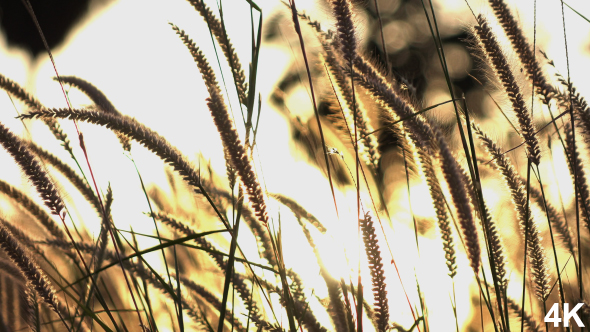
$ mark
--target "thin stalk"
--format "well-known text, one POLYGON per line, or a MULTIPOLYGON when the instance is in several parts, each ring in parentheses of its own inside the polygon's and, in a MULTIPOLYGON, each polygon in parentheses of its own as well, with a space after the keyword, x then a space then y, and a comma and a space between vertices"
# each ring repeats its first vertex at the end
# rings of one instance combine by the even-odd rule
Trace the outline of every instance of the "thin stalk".
MULTIPOLYGON (((57 70, 57 68, 52 53, 48 45, 45 37, 29 0, 22 0, 26 8, 34 22, 38 32, 41 38, 52 63, 55 72, 65 98, 69 109, 73 109, 68 98, 57 70)), ((89 161, 82 134, 79 130, 77 123, 74 121, 75 126, 78 134, 80 145, 83 151, 98 197, 101 202, 103 215, 105 215, 104 205, 102 202, 93 172, 89 161)), ((140 322, 143 326, 143 322, 137 304, 126 273, 122 266, 121 267, 136 310, 140 322)), ((64 218, 60 216, 70 239, 74 242, 65 222, 64 218)), ((110 232, 113 242, 115 242, 112 231, 110 232)), ((115 244, 115 248, 118 254, 118 249, 115 244)), ((87 271, 90 270, 86 267, 87 271)), ((113 323, 116 325, 113 319, 113 323)), ((79 254, 82 259, 80 252, 79 254)))
POLYGON ((321 140, 323 149, 327 172, 328 177, 337 216, 339 215, 331 173, 329 165, 329 161, 327 148, 317 106, 313 85, 309 64, 305 49, 302 32, 300 26, 295 3, 295 0, 289 0, 290 5, 292 12, 292 18, 294 25, 295 30, 298 35, 301 49, 306 67, 307 74, 310 87, 314 112, 319 130, 321 140))
MULTIPOLYGON (((580 298, 583 298, 584 289, 583 285, 582 252, 580 234, 580 227, 579 208, 578 204, 575 204, 576 208, 576 224, 578 236, 578 259, 579 269, 578 273, 579 291, 580 298)), ((575 157, 576 153, 576 145, 575 122, 574 109, 572 101, 572 85, 568 84, 568 91, 570 110, 570 124, 572 128, 573 154, 575 157)), ((564 39, 568 77, 568 83, 570 82, 570 75, 569 56, 567 39, 563 0, 561 0, 562 22, 564 35, 564 39)), ((575 187, 575 196, 577 200, 579 192, 577 184, 575 187)), ((574 178, 577 178, 576 171, 574 167, 574 178)), ((575 162, 573 158, 571 162, 575 162)), ((580 329, 583 332, 584 328, 580 329)))
POLYGON ((240 186, 239 195, 240 199, 238 201, 237 205, 238 207, 235 225, 233 229, 232 239, 230 247, 229 258, 226 266, 224 288, 219 320, 218 327, 218 332, 223 332, 223 329, 227 305, 228 296, 230 283, 231 282, 234 269, 235 255, 237 244, 237 239, 238 235, 241 216, 241 211, 243 207, 243 192, 240 186))
MULTIPOLYGON (((560 301, 561 301, 560 305, 563 306, 565 302, 565 299, 561 277, 561 273, 558 260, 555 244, 552 227, 548 213, 547 216, 548 226, 550 234, 555 263, 558 280, 558 286, 560 297, 560 301)), ((536 173, 540 188, 545 211, 548 211, 547 201, 546 200, 543 185, 541 178, 541 174, 539 169, 537 165, 537 169, 536 173)), ((548 324, 546 322, 546 331, 549 331, 548 324)), ((546 310, 545 299, 544 302, 544 309, 546 315, 546 310)), ((565 329, 569 331, 569 328, 565 329)))
MULTIPOLYGON (((532 161, 529 157, 527 167, 527 181, 526 185, 527 189, 526 211, 525 224, 525 242, 523 264, 523 286, 521 312, 521 317, 525 316, 524 308, 525 310, 526 290, 526 276, 527 272, 526 268, 527 262, 528 244, 529 228, 530 224, 529 215, 530 211, 529 206, 529 200, 530 178, 530 173, 532 161)), ((521 320, 521 332, 524 332, 524 320, 521 320)))

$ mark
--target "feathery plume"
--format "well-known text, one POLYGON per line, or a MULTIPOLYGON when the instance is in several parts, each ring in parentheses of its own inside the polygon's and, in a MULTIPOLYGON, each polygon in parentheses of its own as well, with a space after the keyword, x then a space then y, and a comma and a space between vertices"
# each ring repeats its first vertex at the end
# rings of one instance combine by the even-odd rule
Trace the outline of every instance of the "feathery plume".
MULTIPOLYGON (((61 82, 66 83, 78 89, 88 96, 102 111, 116 115, 122 115, 114 106, 109 100, 103 92, 99 90, 96 86, 80 78, 73 76, 60 76, 59 79, 54 76, 54 80, 58 81, 61 80, 61 82)), ((117 136, 123 147, 125 151, 130 151, 131 149, 130 139, 122 134, 117 132, 117 136)))
POLYGON ((356 56, 356 44, 355 29, 352 20, 352 6, 349 0, 333 0, 331 2, 333 14, 336 19, 337 30, 340 38, 339 38, 342 49, 342 54, 347 63, 352 63, 356 56))
POLYGON ((61 317, 57 297, 53 288, 50 284, 44 272, 40 269, 36 263, 22 247, 7 228, 2 224, 0 224, 0 246, 8 256, 19 268, 24 276, 43 300, 61 317))
POLYGON ((578 194, 577 201, 580 207, 580 211, 587 227, 590 231, 590 191, 587 184, 585 173, 579 151, 581 151, 574 146, 574 141, 572 128, 568 122, 564 128, 565 133, 566 151, 570 173, 574 183, 578 188, 578 194))
MULTIPOLYGON (((160 277, 156 277, 155 273, 143 266, 143 263, 139 263, 135 264, 127 260, 123 262, 124 268, 136 276, 150 283, 155 288, 170 296, 168 288, 164 287, 160 277)), ((182 309, 196 322, 200 324, 204 327, 208 327, 202 316, 200 308, 193 300, 184 294, 187 294, 186 290, 177 291, 175 282, 172 282, 173 294, 180 294, 180 298, 178 299, 182 304, 182 309)), ((111 261, 116 262, 119 260, 115 256, 110 258, 111 261)))
MULTIPOLYGON (((149 213, 148 215, 153 218, 161 222, 172 229, 186 236, 193 236, 197 234, 193 229, 186 225, 186 223, 179 220, 167 214, 162 212, 156 213, 149 213)), ((203 248, 207 249, 207 253, 212 257, 220 269, 225 270, 226 262, 223 255, 216 253, 217 249, 213 247, 213 245, 203 237, 198 237, 193 240, 203 247, 203 248)))
POLYGON ((433 168, 431 157, 422 150, 417 148, 417 153, 423 174, 429 189, 436 213, 444 250, 445 254, 446 263, 449 270, 449 276, 452 278, 457 274, 456 255, 450 222, 448 215, 443 192, 435 173, 434 166, 433 168))
MULTIPOLYGON (((302 323, 308 331, 319 332, 327 332, 328 330, 319 323, 314 315, 307 302, 297 300, 293 302, 295 310, 298 314, 302 315, 301 320, 302 323)), ((269 282, 265 280, 260 280, 261 287, 265 288, 270 292, 278 295, 282 306, 286 306, 286 302, 284 296, 284 292, 280 287, 273 285, 269 282)))
POLYGON ((43 110, 35 111, 19 116, 23 119, 40 118, 48 118, 57 117, 83 121, 104 126, 113 130, 118 130, 143 145, 175 169, 183 178, 187 183, 195 188, 195 192, 201 193, 200 178, 194 167, 180 151, 174 147, 162 136, 131 118, 127 116, 116 116, 107 113, 94 111, 87 111, 76 109, 47 109, 43 110))
POLYGON ((271 194, 271 196, 287 207, 299 218, 304 218, 317 229, 323 234, 326 233, 327 230, 323 225, 315 216, 307 211, 307 210, 294 200, 284 195, 280 194, 271 194))
MULTIPOLYGON (((0 74, 0 87, 6 91, 12 96, 22 101, 30 108, 39 110, 44 108, 44 106, 15 82, 0 74)), ((59 124, 55 119, 44 119, 45 124, 47 125, 52 133, 58 140, 62 142, 62 145, 67 152, 73 157, 73 152, 69 140, 59 124)))
POLYGON ((199 70, 202 76, 205 83, 207 89, 210 94, 214 93, 220 95, 221 91, 220 89, 213 70, 208 63, 203 53, 200 49, 188 35, 184 31, 174 24, 170 23, 172 28, 180 38, 183 42, 189 51, 199 70))
MULTIPOLYGON (((536 188, 529 188, 529 193, 532 200, 543 210, 545 210, 545 204, 546 206, 546 213, 549 218, 549 222, 550 222, 553 230, 557 233, 558 237, 572 255, 574 254, 577 247, 574 244, 574 237, 568 225, 562 216, 550 202, 544 200, 541 192, 536 188)), ((525 183, 525 179, 521 177, 521 182, 525 183)))
MULTIPOLYGON (((508 280, 506 267, 508 263, 504 252, 505 252, 498 227, 487 206, 485 200, 483 200, 483 213, 480 213, 479 209, 475 209, 476 212, 481 221, 488 227, 488 241, 492 254, 493 260, 495 267, 495 271, 500 288, 500 292, 502 295, 506 288, 508 280)), ((466 185, 467 191, 472 205, 475 207, 479 206, 479 201, 472 181, 464 168, 460 167, 460 170, 463 181, 466 185)))
POLYGON ((44 251, 42 247, 38 244, 36 239, 33 238, 27 234, 20 228, 10 223, 5 220, 0 218, 0 224, 8 230, 14 238, 30 252, 39 256, 44 256, 44 251))
POLYGON ((3 259, 0 259, 0 269, 3 273, 4 276, 8 276, 12 277, 15 281, 19 282, 23 282, 22 278, 22 274, 20 270, 20 269, 11 262, 3 259))
POLYGON ((386 286, 381 254, 372 219, 369 213, 366 213, 364 217, 359 220, 365 246, 373 287, 373 293, 375 300, 374 309, 375 313, 374 314, 377 321, 378 330, 381 332, 387 331, 389 324, 389 306, 387 296, 386 286))
POLYGON ((544 104, 548 105, 550 100, 556 95, 557 91, 552 85, 548 83, 539 63, 525 38, 523 33, 507 5, 503 0, 488 0, 491 6, 497 19, 511 43, 525 69, 527 76, 533 83, 538 95, 544 104))
POLYGON ((244 220, 259 242, 260 244, 259 251, 264 258, 274 267, 278 266, 273 248, 272 241, 267 230, 264 225, 259 220, 251 210, 250 207, 244 206, 242 209, 242 216, 244 220))
POLYGON ((483 145, 487 151, 492 157, 497 168, 502 174, 507 186, 511 193, 511 197, 516 209, 520 227, 522 231, 523 237, 528 239, 527 251, 527 255, 531 263, 536 288, 534 293, 541 299, 545 299, 551 289, 546 254, 541 242, 542 240, 537 224, 532 217, 532 214, 527 202, 527 194, 525 184, 512 165, 510 161, 491 138, 484 133, 475 123, 471 123, 474 131, 481 140, 483 145), (528 235, 524 232, 528 228, 528 235))
MULTIPOLYGON (((544 201, 541 191, 536 188, 533 187, 529 188, 530 199, 534 202, 543 210, 545 210, 545 203, 547 208, 545 212, 548 216, 553 229, 557 233, 558 237, 572 255, 574 254, 576 246, 574 244, 574 237, 569 227, 564 219, 554 206, 550 202, 544 201)), ((494 168, 496 167, 491 163, 484 163, 482 164, 494 168)), ((526 183, 526 179, 521 176, 520 179, 521 183, 526 183)))
POLYGON ((27 149, 27 144, 12 133, 0 122, 0 143, 9 153, 27 176, 42 198, 46 206, 50 209, 52 213, 59 216, 64 208, 64 205, 53 183, 41 165, 31 152, 27 149))
POLYGON ((249 198, 251 205, 260 221, 266 226, 268 222, 268 217, 267 208, 263 192, 254 170, 252 163, 240 139, 222 96, 214 73, 203 53, 183 31, 174 25, 172 25, 173 28, 181 38, 189 50, 197 65, 209 92, 210 96, 207 100, 208 106, 215 124, 219 132, 225 150, 229 155, 233 165, 239 176, 245 191, 249 198))
POLYGON ((559 90, 557 90, 556 95, 561 103, 561 105, 567 108, 571 102, 577 122, 587 141, 590 136, 590 107, 585 99, 578 91, 571 81, 568 80, 558 73, 556 73, 558 82, 564 86, 567 93, 563 93, 559 90))
POLYGON ((380 103, 384 106, 384 111, 382 114, 386 122, 393 123, 400 119, 404 119, 403 125, 407 128, 408 133, 412 135, 416 146, 431 151, 436 151, 436 147, 433 140, 434 136, 433 130, 427 120, 422 115, 416 115, 414 107, 405 99, 397 86, 390 83, 377 69, 370 65, 361 57, 357 57, 354 66, 354 73, 355 81, 368 90, 371 95, 380 103))
MULTIPOLYGON (((206 301, 217 310, 221 310, 222 304, 220 300, 217 297, 204 287, 189 279, 185 277, 180 277, 180 280, 184 286, 206 301)), ((242 332, 247 332, 247 331, 239 320, 233 315, 231 308, 227 308, 226 311, 228 317, 233 317, 233 326, 237 331, 242 332)), ((173 274, 173 278, 177 279, 178 277, 173 274)))
POLYGON ((53 220, 49 214, 32 199, 16 188, 4 181, 0 179, 0 191, 11 198, 32 215, 33 215, 38 222, 52 235, 61 239, 65 239, 65 235, 60 226, 53 220))
POLYGON ((33 332, 40 332, 40 315, 38 303, 37 295, 34 289, 30 283, 27 283, 20 291, 20 296, 21 312, 24 313, 23 319, 29 327, 33 332))
MULTIPOLYGON (((308 228, 306 226, 302 221, 303 215, 308 213, 299 206, 296 204, 295 210, 292 209, 310 246, 313 251, 318 265, 320 269, 320 274, 324 281, 328 290, 330 302, 329 307, 327 308, 331 318, 338 332, 347 330, 345 326, 345 313, 341 298, 340 283, 330 274, 325 265, 322 257, 308 228), (294 212, 299 209, 302 209, 301 213, 294 212)), ((303 303, 307 303, 304 293, 298 289, 296 293, 299 293, 299 302, 303 303)), ((281 293, 281 297, 285 297, 277 286, 276 290, 281 293)), ((303 285, 299 280, 296 285, 303 285)), ((290 199, 286 198, 287 203, 290 199)))
POLYGON ((219 44, 230 66, 238 94, 239 99, 242 104, 247 105, 248 99, 248 86, 246 82, 245 75, 241 65, 241 63, 226 33, 222 23, 213 13, 209 7, 201 0, 187 0, 199 13, 207 23, 209 27, 219 44))
POLYGON ((524 322, 524 326, 526 326, 530 331, 535 332, 542 332, 544 331, 541 327, 535 320, 534 318, 525 312, 522 316, 522 309, 520 305, 515 301, 511 297, 507 297, 508 306, 513 312, 515 314, 524 322))
POLYGON ((109 240, 109 236, 108 235, 112 228, 112 220, 111 209, 113 201, 113 193, 110 184, 108 185, 105 203, 105 212, 102 216, 101 228, 98 242, 97 249, 96 249, 98 253, 95 265, 97 269, 100 268, 105 258, 107 248, 109 240))
POLYGON ((480 261, 480 250, 478 234, 473 217, 471 206, 466 193, 465 184, 462 180, 461 173, 455 159, 448 148, 442 134, 438 133, 437 138, 439 146, 441 147, 439 159, 443 174, 448 184, 452 199, 457 211, 457 215, 464 237, 470 264, 476 275, 479 273, 480 261))
MULTIPOLYGON (((107 249, 105 252, 105 258, 109 260, 112 263, 122 263, 124 269, 130 272, 137 277, 150 283, 153 287, 158 289, 167 295, 171 295, 170 288, 163 286, 162 279, 160 276, 156 277, 155 272, 143 266, 143 263, 134 263, 129 260, 120 261, 116 253, 113 251, 107 249)), ((202 317, 199 309, 196 303, 191 299, 186 296, 187 292, 182 289, 180 300, 182 303, 182 308, 194 321, 203 325, 203 326, 207 326, 202 317)), ((51 240, 44 242, 47 244, 61 249, 67 251, 72 250, 74 246, 71 242, 60 240, 51 240)), ((87 253, 93 253, 96 247, 92 243, 76 242, 76 247, 81 251, 87 253)), ((175 287, 176 283, 172 282, 171 285, 173 292, 173 296, 178 293, 175 287)))
MULTIPOLYGON (((320 38, 326 41, 331 41, 336 44, 340 45, 336 40, 334 32, 328 28, 325 32, 322 28, 321 23, 317 21, 312 19, 311 17, 304 13, 298 11, 297 14, 300 19, 304 21, 316 31, 320 38)), ((291 9, 289 3, 283 1, 282 3, 290 10, 291 9)), ((334 47, 337 49, 340 47, 334 47)))
POLYGON ((102 208, 99 200, 95 193, 86 180, 79 175, 76 171, 66 164, 58 157, 49 152, 32 142, 28 142, 28 148, 38 157, 52 166, 64 176, 84 197, 94 208, 97 211, 98 215, 102 217, 102 208))
POLYGON ((361 58, 357 57, 355 61, 355 76, 358 82, 370 92, 385 108, 384 116, 386 121, 392 123, 399 119, 406 119, 403 123, 411 140, 417 148, 424 149, 427 153, 438 152, 446 182, 449 184, 454 202, 458 210, 460 223, 468 243, 468 253, 472 267, 477 272, 479 268, 479 262, 480 252, 479 243, 470 205, 463 185, 455 185, 462 182, 458 170, 457 163, 438 128, 433 128, 423 116, 416 114, 413 106, 403 96, 398 87, 387 82, 384 75, 380 74, 375 68, 369 65, 361 58))
POLYGON ((484 213, 489 229, 489 233, 490 235, 488 240, 490 244, 491 249, 493 252, 493 257, 495 266, 495 270, 497 277, 499 285, 501 288, 501 293, 505 292, 508 282, 507 270, 506 268, 508 264, 506 257, 504 253, 505 252, 498 227, 484 201, 484 213))
POLYGON ((236 171, 231 163, 231 161, 230 157, 226 151, 224 154, 224 156, 226 164, 226 173, 229 184, 229 189, 231 192, 234 188, 237 180, 237 173, 236 171))
MULTIPOLYGON (((245 282, 245 278, 238 273, 233 273, 233 277, 232 279, 235 289, 237 290, 240 297, 246 305, 249 311, 251 316, 259 315, 259 310, 254 304, 250 302, 251 293, 245 282)), ((196 232, 184 223, 164 213, 155 213, 149 215, 152 217, 186 236, 196 235, 196 232)), ((203 237, 196 237, 194 241, 201 245, 214 260, 220 269, 225 272, 227 265, 227 261, 212 244, 203 237)))
POLYGON ((43 105, 38 100, 23 89, 20 85, 1 74, 0 75, 0 87, 11 95, 24 103, 29 107, 33 109, 42 109, 43 105))
POLYGON ((56 77, 52 78, 56 81, 61 80, 61 82, 68 84, 78 89, 85 94, 98 106, 104 111, 116 115, 122 115, 114 106, 109 100, 104 93, 95 86, 89 82, 81 78, 73 76, 60 76, 59 79, 56 77))
POLYGON ((356 118, 356 126, 359 136, 359 150, 366 164, 372 167, 375 173, 378 173, 380 155, 376 143, 371 134, 374 130, 368 121, 368 118, 366 114, 365 107, 358 96, 353 97, 351 85, 333 51, 332 45, 321 39, 325 54, 324 62, 327 66, 330 76, 334 78, 329 80, 333 83, 336 102, 330 105, 334 105, 330 110, 334 118, 340 119, 343 118, 344 122, 344 132, 346 136, 350 141, 354 141, 353 135, 354 131, 354 121, 356 118), (344 99, 344 105, 340 104, 340 99, 344 99), (335 105, 345 106, 340 107, 335 105))
POLYGON ((474 31, 480 47, 485 53, 504 89, 510 100, 514 112, 518 120, 522 135, 527 147, 528 156, 534 164, 538 165, 540 161, 540 150, 531 116, 526 106, 518 85, 515 79, 511 69, 486 20, 481 14, 477 19, 479 25, 474 26, 474 31))

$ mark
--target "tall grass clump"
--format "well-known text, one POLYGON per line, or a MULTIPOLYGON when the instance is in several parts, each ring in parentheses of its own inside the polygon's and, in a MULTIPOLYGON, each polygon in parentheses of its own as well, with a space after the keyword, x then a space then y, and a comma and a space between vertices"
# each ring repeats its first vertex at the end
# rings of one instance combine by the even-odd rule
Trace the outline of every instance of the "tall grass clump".
MULTIPOLYGON (((553 9, 552 21, 537 20, 537 5, 526 13, 502 0, 465 4, 453 14, 442 2, 351 0, 267 2, 181 0, 145 6, 149 19, 137 18, 133 1, 111 4, 113 12, 127 8, 125 21, 142 29, 116 30, 97 47, 114 52, 117 34, 138 50, 137 57, 112 70, 97 49, 97 59, 77 68, 68 48, 47 51, 48 58, 34 60, 41 79, 53 80, 53 88, 0 74, 0 87, 5 93, 0 120, 1 167, 0 188, 0 331, 193 331, 535 331, 560 330, 543 321, 554 305, 587 303, 590 232, 590 192, 586 180, 590 117, 583 82, 570 64, 570 19, 590 23, 575 6, 538 4, 540 10, 553 9), (560 27, 563 54, 541 42, 545 24, 560 27), (134 73, 134 61, 149 65, 134 73), (101 68, 86 78, 83 68, 101 68), (160 20, 162 12, 174 19, 160 20)), ((587 304, 577 312, 583 324, 590 324, 587 304)), ((32 22, 44 37, 31 4, 25 0, 32 22)), ((566 331, 584 330, 572 322, 566 331)))

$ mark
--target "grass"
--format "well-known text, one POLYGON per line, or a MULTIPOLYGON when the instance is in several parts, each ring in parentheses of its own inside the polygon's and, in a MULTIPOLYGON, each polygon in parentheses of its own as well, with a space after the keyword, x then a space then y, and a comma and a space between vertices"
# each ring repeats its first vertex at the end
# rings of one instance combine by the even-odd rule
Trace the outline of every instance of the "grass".
MULTIPOLYGON (((542 321, 554 305, 585 303, 577 313, 585 325, 590 323, 587 294, 590 197, 585 168, 590 130, 590 108, 570 76, 571 45, 564 41, 566 73, 559 71, 540 46, 535 6, 532 31, 526 30, 513 5, 497 0, 482 4, 463 3, 463 13, 472 14, 458 30, 441 7, 425 0, 401 3, 369 1, 365 7, 347 0, 330 0, 319 10, 302 11, 303 3, 291 0, 266 13, 266 7, 252 1, 208 3, 190 0, 151 9, 189 14, 169 23, 167 37, 131 30, 126 41, 144 47, 148 59, 156 53, 148 48, 160 44, 164 63, 148 63, 132 76, 136 83, 122 90, 141 99, 120 104, 108 94, 122 89, 104 87, 61 69, 69 63, 48 50, 57 101, 30 93, 7 75, 0 75, 0 84, 12 106, 0 119, 0 141, 6 173, 0 176, 0 331, 135 331, 199 330, 346 331, 583 331, 575 322, 560 329, 542 321), (287 68, 274 80, 266 77, 282 57, 267 57, 265 52, 291 56, 287 68), (160 65, 188 81, 157 79, 151 71, 160 65), (158 112, 150 112, 151 92, 165 96, 158 112), (363 36, 364 25, 377 32, 363 36), (200 16, 202 26, 191 25, 200 16)), ((560 3, 552 19, 562 24, 563 40, 570 40, 565 11, 587 24, 584 12, 572 4, 560 3)), ((140 57, 122 66, 120 77, 109 77, 117 88, 140 57)))

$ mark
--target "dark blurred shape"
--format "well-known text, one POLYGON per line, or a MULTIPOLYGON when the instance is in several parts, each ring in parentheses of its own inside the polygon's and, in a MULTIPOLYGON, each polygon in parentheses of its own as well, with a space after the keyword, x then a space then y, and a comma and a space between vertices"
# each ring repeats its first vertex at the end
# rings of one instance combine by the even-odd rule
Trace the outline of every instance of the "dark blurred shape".
MULTIPOLYGON (((49 46, 52 49, 63 42, 70 30, 88 10, 90 0, 29 0, 49 46)), ((0 0, 0 27, 5 34, 9 45, 13 45, 26 49, 35 57, 40 54, 46 52, 44 45, 32 18, 26 8, 22 0, 0 0)))

